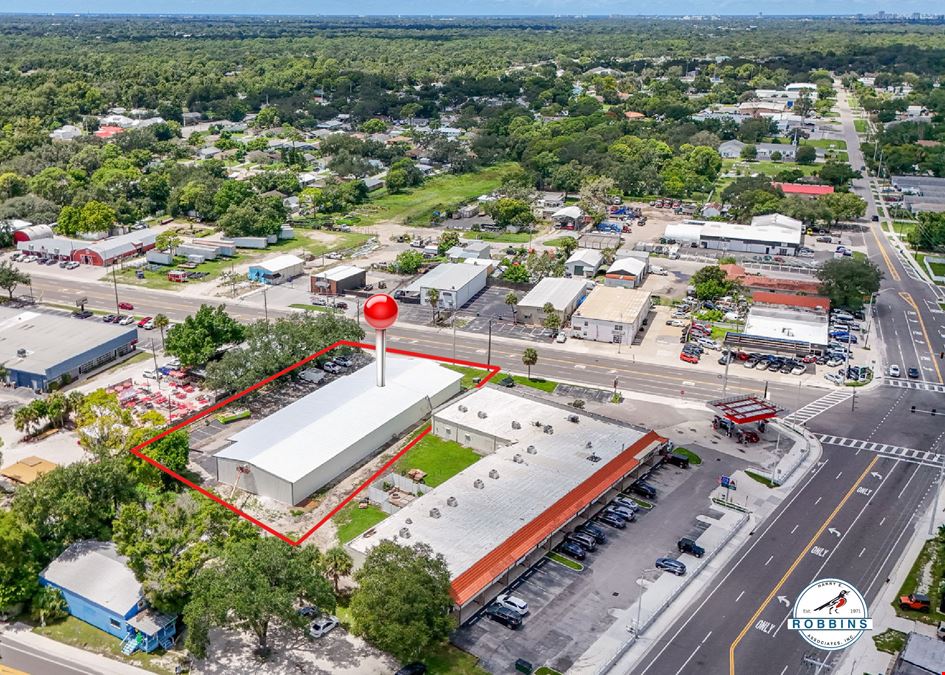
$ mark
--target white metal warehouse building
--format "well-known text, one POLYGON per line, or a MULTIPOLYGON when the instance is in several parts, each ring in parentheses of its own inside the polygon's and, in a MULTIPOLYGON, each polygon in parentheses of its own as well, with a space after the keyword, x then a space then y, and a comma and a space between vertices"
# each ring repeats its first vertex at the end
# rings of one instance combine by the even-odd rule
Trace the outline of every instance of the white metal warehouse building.
POLYGON ((521 299, 516 307, 519 319, 525 324, 541 324, 545 317, 544 306, 550 303, 561 320, 562 324, 566 322, 586 295, 588 288, 594 287, 594 282, 583 278, 545 277, 521 299))
POLYGON ((571 322, 573 336, 601 342, 631 344, 646 319, 651 307, 651 294, 647 291, 637 289, 602 286, 596 286, 572 317, 571 322))
POLYGON ((287 504, 297 504, 356 465, 368 459, 383 446, 432 413, 433 409, 459 393, 462 375, 428 360, 387 356, 387 386, 375 386, 375 367, 365 367, 334 381, 234 435, 231 444, 216 455, 217 480, 287 504), (239 467, 249 472, 240 474, 239 467))
POLYGON ((462 307, 487 286, 488 268, 475 265, 469 265, 458 263, 443 263, 434 268, 413 282, 403 290, 409 294, 419 294, 420 305, 430 305, 428 291, 432 288, 439 292, 438 306, 448 309, 458 309, 462 307))

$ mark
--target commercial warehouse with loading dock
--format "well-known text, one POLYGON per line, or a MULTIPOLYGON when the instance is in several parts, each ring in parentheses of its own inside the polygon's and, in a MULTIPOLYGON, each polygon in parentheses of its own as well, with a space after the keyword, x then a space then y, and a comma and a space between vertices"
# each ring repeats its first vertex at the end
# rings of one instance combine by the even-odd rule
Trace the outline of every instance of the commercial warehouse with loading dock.
POLYGON ((355 466, 369 459, 382 447, 402 434, 460 391, 461 375, 430 360, 388 357, 386 387, 376 387, 374 367, 366 367, 339 378, 232 436, 233 443, 215 455, 217 480, 246 491, 290 505, 299 503, 355 466))
POLYGON ((474 615, 495 593, 543 557, 563 536, 561 531, 587 518, 593 505, 611 496, 615 490, 627 486, 666 442, 659 434, 490 387, 475 390, 435 412, 432 434, 474 449, 483 458, 418 498, 348 544, 356 563, 360 565, 372 548, 385 538, 406 545, 425 543, 444 556, 450 571, 453 598, 462 623, 474 615))

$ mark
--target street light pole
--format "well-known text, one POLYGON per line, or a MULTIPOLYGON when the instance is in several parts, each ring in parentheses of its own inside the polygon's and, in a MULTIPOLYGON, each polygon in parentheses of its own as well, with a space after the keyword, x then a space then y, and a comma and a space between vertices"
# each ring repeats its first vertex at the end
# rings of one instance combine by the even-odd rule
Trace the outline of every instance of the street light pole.
MULTIPOLYGON (((934 525, 936 516, 938 509, 939 495, 942 489, 943 482, 943 478, 945 478, 945 453, 942 453, 942 460, 939 466, 939 475, 938 484, 934 496, 933 508, 930 519, 929 528, 929 534, 930 536, 934 534, 934 525)), ((934 448, 939 447, 939 442, 944 434, 938 437, 932 447, 934 448)))
POLYGON ((492 334, 492 324, 493 320, 490 316, 488 324, 488 335, 487 358, 487 365, 491 365, 492 334))
POLYGON ((116 306, 116 313, 120 315, 119 298, 118 294, 117 281, 115 267, 113 264, 112 269, 112 275, 116 306))

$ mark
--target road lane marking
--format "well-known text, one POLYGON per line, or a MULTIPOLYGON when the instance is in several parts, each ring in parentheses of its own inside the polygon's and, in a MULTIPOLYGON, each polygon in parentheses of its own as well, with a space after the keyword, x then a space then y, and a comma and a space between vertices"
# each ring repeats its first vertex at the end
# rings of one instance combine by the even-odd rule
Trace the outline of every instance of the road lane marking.
POLYGON ((814 504, 815 505, 819 504, 820 500, 821 502, 822 497, 818 497, 814 504))
POLYGON ((862 557, 866 550, 865 546, 861 551, 859 555, 858 554, 858 558, 862 557))
POLYGON ((843 472, 841 472, 843 471, 839 472, 835 478, 835 480, 837 480, 842 476, 843 472))
POLYGON ((735 651, 747 632, 756 621, 764 609, 778 593, 803 559, 807 556, 808 552, 827 529, 854 493, 861 482, 868 476, 879 459, 878 454, 871 461, 843 497, 829 516, 821 525, 801 551, 788 569, 742 629, 729 648, 729 669, 730 675, 735 675, 735 651))
POLYGON ((897 282, 901 280, 901 276, 895 268, 880 239, 874 227, 870 226, 871 231, 882 256, 893 280, 897 282))
POLYGON ((698 651, 705 643, 711 635, 713 631, 709 631, 707 635, 703 639, 696 647, 680 668, 681 669, 677 670, 675 675, 679 675, 685 668, 698 651))
POLYGON ((744 594, 745 592, 743 589, 736 598, 735 600, 736 604, 741 598, 744 594))
POLYGON ((764 564, 764 566, 766 566, 772 561, 774 556, 772 554, 764 564))
MULTIPOLYGON (((928 333, 917 304, 908 292, 900 292, 899 295, 916 310, 917 315, 923 335, 927 344, 930 344, 928 333)), ((936 359, 932 359, 932 363, 933 365, 940 384, 945 384, 945 379, 944 381, 936 359)))
POLYGON ((797 523, 792 529, 790 533, 790 534, 794 534, 794 532, 798 529, 799 525, 797 523))

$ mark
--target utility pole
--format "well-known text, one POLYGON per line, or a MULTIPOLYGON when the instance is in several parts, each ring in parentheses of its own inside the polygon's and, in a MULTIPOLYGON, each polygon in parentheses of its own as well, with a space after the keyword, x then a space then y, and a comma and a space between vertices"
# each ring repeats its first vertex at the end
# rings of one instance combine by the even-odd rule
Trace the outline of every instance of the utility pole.
POLYGON ((154 364, 154 371, 155 373, 159 392, 161 389, 161 374, 158 368, 157 358, 156 353, 156 348, 153 337, 151 340, 151 348, 154 364))
POLYGON ((492 324, 493 320, 490 316, 488 324, 488 335, 487 358, 487 365, 491 365, 492 334, 492 324))
POLYGON ((264 311, 264 315, 267 326, 269 321, 268 310, 267 298, 268 286, 263 289, 264 311))
POLYGON ((112 275, 116 306, 116 313, 120 315, 121 311, 119 305, 119 300, 116 274, 115 270, 115 266, 113 264, 112 269, 112 275))

